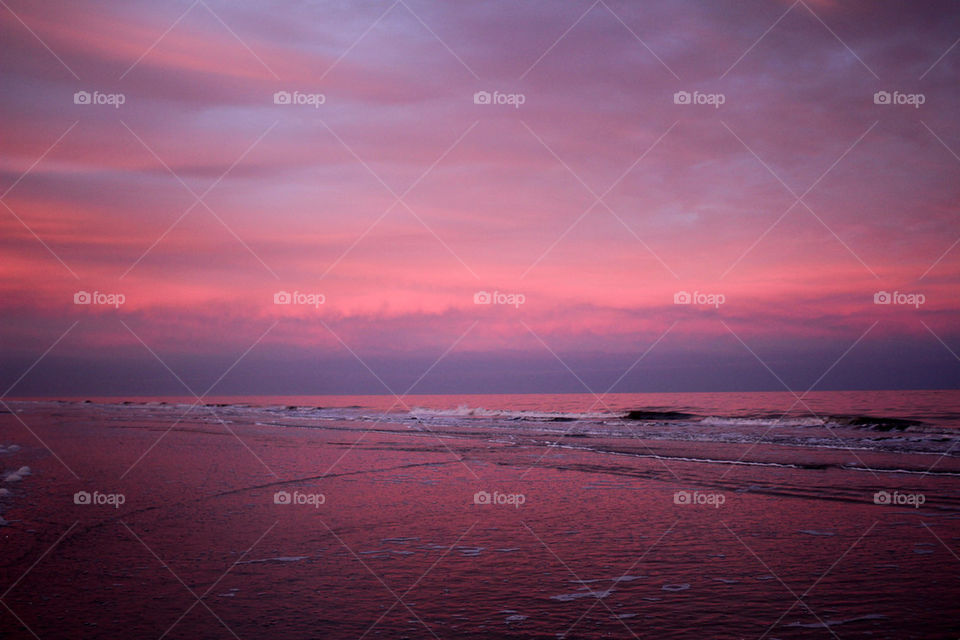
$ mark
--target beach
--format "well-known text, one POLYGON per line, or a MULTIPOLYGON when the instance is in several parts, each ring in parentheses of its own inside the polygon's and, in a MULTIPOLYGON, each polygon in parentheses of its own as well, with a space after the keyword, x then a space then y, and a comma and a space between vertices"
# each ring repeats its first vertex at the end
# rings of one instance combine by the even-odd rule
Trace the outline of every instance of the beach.
MULTIPOLYGON (((0 454, 4 472, 30 467, 20 479, 5 483, 2 572, 7 638, 111 637, 458 638, 744 637, 947 638, 955 631, 960 501, 957 457, 922 451, 939 440, 929 434, 902 452, 797 445, 802 421, 769 429, 772 438, 793 438, 790 444, 734 443, 729 427, 709 426, 713 442, 682 431, 669 436, 669 419, 628 421, 581 412, 479 411, 459 407, 379 413, 369 407, 255 406, 248 404, 191 407, 185 402, 10 402, 13 414, 0 414, 0 442, 20 448, 0 454)), ((902 435, 871 429, 868 438, 877 442, 902 435)))
POLYGON ((801 640, 960 640, 960 42, 958 1, 785 0, 530 2, 305 2, 0 0, 0 120, 0 640, 432 640, 801 640))

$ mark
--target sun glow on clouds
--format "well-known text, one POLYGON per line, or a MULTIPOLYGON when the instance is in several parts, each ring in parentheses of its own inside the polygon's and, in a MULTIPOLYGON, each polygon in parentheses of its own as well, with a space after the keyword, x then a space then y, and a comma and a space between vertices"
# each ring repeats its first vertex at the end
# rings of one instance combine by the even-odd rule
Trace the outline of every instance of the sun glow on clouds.
MULTIPOLYGON (((280 11, 245 3, 95 5, 12 2, 0 15, 5 51, 0 70, 9 89, 0 99, 6 132, 0 161, 7 208, 0 208, 0 284, 5 298, 8 339, 78 313, 70 298, 77 289, 124 292, 123 312, 162 349, 232 349, 250 343, 264 323, 281 320, 268 345, 338 348, 324 325, 340 329, 356 350, 446 348, 474 319, 484 326, 463 347, 484 352, 529 348, 530 328, 558 343, 614 352, 655 339, 673 323, 692 344, 729 334, 720 319, 750 335, 778 336, 786 343, 824 338, 852 341, 879 316, 871 296, 881 289, 925 292, 924 321, 945 335, 955 329, 959 254, 948 251, 958 232, 956 213, 960 165, 946 147, 959 149, 955 51, 918 79, 950 45, 952 35, 917 11, 907 23, 892 4, 819 2, 808 5, 844 39, 840 42, 802 6, 789 11, 769 37, 754 43, 790 4, 760 2, 749 12, 737 5, 657 3, 642 11, 627 3, 595 7, 558 41, 587 7, 498 3, 459 8, 429 3, 398 4, 375 23, 384 8, 292 5, 280 11), (711 310, 673 305, 675 291, 722 292, 727 303, 711 310), (275 306, 271 295, 280 290, 324 293, 323 308, 275 306), (926 95, 921 109, 873 103, 876 90, 897 89, 926 95), (475 291, 523 293, 522 308, 476 307, 475 291), (122 106, 74 104, 76 91, 124 94, 122 106), (322 104, 276 104, 277 91, 322 95, 322 104), (484 104, 476 92, 523 96, 522 103, 484 104), (719 95, 723 104, 697 104, 696 95, 719 95)), ((880 335, 917 333, 917 318, 884 310, 880 335)), ((92 343, 109 344, 113 330, 98 325, 85 334, 92 343)), ((84 309, 86 317, 108 317, 109 309, 84 309)))

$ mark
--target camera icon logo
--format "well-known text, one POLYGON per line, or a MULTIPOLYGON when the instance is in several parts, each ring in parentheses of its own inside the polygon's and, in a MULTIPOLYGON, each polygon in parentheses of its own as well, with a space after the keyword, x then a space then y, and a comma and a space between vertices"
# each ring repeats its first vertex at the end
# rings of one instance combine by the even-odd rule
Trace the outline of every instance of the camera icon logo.
POLYGON ((491 504, 491 493, 484 491, 479 491, 474 494, 474 504, 482 505, 486 505, 491 504))
POLYGON ((474 104, 485 105, 492 103, 492 97, 490 93, 486 91, 478 91, 473 94, 473 98, 474 104))
POLYGON ((691 104, 691 96, 690 92, 684 91, 678 91, 673 94, 673 102, 680 105, 691 104))
POLYGON ((690 293, 685 291, 679 291, 674 294, 674 304, 692 304, 692 297, 690 293))
POLYGON ((273 94, 273 100, 275 104, 282 105, 291 104, 292 100, 292 97, 290 93, 286 91, 278 91, 273 94))
POLYGON ((90 93, 86 91, 79 91, 74 93, 73 98, 74 103, 80 105, 86 105, 91 104, 92 97, 90 93))
POLYGON ((79 491, 74 494, 73 498, 75 504, 80 505, 88 505, 92 503, 92 497, 90 493, 85 491, 79 491))
POLYGON ((290 493, 285 491, 279 491, 274 494, 274 504, 291 504, 292 500, 290 493))
POLYGON ((874 93, 873 100, 875 104, 882 105, 891 104, 892 100, 892 97, 890 93, 886 91, 878 91, 874 93))
POLYGON ((874 293, 874 304, 882 304, 884 305, 891 304, 892 300, 891 293, 884 291, 879 291, 874 293))
POLYGON ((887 505, 891 504, 891 493, 884 491, 879 491, 874 493, 873 500, 875 504, 882 505, 887 505))
POLYGON ((482 304, 487 305, 492 303, 492 296, 489 292, 485 291, 479 291, 474 294, 474 304, 482 304))
POLYGON ((291 304, 292 300, 292 297, 290 293, 285 291, 279 291, 274 294, 274 304, 291 304))
POLYGON ((673 500, 674 504, 683 505, 687 505, 691 504, 691 494, 686 491, 678 491, 674 493, 673 500))
POLYGON ((92 297, 90 293, 86 291, 79 291, 74 294, 73 301, 74 299, 74 304, 91 304, 92 300, 92 297))

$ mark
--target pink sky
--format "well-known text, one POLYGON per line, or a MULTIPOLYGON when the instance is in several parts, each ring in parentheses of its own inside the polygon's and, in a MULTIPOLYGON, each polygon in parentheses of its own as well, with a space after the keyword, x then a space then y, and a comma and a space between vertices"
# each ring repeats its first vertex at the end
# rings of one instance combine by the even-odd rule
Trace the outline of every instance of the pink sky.
MULTIPOLYGON (((253 2, 87 3, 10 1, 0 12, 3 135, 0 141, 0 215, 0 342, 10 383, 79 319, 23 389, 65 393, 57 378, 70 367, 158 365, 132 332, 187 376, 214 361, 228 364, 256 342, 257 366, 283 368, 296 354, 339 363, 384 358, 385 371, 421 371, 453 344, 460 359, 443 374, 454 379, 482 362, 559 364, 547 347, 608 381, 669 330, 650 361, 672 370, 679 390, 688 370, 691 388, 743 374, 746 387, 779 387, 738 338, 781 373, 801 387, 811 383, 864 334, 862 366, 892 370, 886 379, 844 370, 836 386, 956 385, 960 365, 939 340, 958 352, 960 138, 956 10, 950 2, 907 7, 898 2, 433 3, 410 0, 334 7, 297 3, 271 8, 253 2), (323 293, 323 307, 273 305, 277 290, 323 293), (77 290, 123 293, 122 308, 72 303, 77 290), (522 307, 474 305, 475 291, 523 293, 522 307), (879 290, 924 294, 922 307, 872 304, 879 290), (722 293, 723 306, 674 305, 675 291, 722 293), (76 91, 124 94, 122 106, 73 104, 76 91), (523 94, 522 106, 474 104, 476 91, 523 94), (324 95, 319 106, 274 104, 277 90, 324 95), (723 94, 723 105, 674 104, 677 91, 723 94), (876 91, 923 96, 922 106, 873 103, 876 91), (705 360, 715 367, 715 378, 696 373, 705 360)), ((244 385, 224 389, 257 391, 257 373, 247 371, 244 385)), ((314 393, 351 391, 316 382, 314 393)))

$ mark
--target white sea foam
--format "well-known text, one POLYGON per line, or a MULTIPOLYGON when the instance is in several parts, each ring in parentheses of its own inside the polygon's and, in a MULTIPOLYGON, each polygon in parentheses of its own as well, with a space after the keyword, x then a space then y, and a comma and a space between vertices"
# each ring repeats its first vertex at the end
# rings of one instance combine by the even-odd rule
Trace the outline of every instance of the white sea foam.
POLYGON ((702 425, 715 426, 749 426, 770 427, 781 426, 785 427, 796 426, 800 427, 805 426, 823 426, 826 422, 819 418, 814 417, 804 418, 736 418, 730 417, 708 416, 698 423, 702 425))

